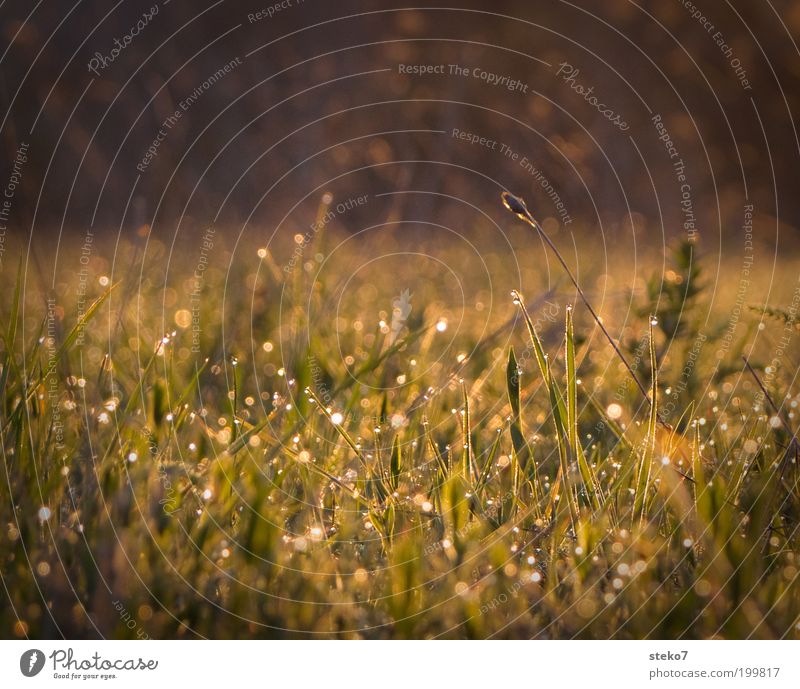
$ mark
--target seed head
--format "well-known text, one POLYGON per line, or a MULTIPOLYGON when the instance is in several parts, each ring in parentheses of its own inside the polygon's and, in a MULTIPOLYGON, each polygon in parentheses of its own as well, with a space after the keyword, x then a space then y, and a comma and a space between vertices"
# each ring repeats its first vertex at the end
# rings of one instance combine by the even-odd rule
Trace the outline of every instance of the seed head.
POLYGON ((526 217, 530 215, 525 203, 522 199, 514 195, 507 191, 503 191, 501 195, 502 202, 507 209, 516 215, 526 217))

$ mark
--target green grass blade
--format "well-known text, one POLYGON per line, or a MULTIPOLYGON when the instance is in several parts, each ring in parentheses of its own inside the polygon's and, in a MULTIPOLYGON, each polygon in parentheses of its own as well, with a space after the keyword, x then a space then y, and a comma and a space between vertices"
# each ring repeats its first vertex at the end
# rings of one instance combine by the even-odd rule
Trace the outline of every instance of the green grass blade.
POLYGON ((539 483, 538 474, 531 450, 523 435, 521 422, 520 385, 520 373, 513 347, 510 347, 506 371, 507 390, 512 413, 509 427, 512 439, 513 453, 512 459, 522 472, 528 476, 533 489, 533 502, 538 506, 541 499, 542 492, 539 483))
POLYGON ((573 527, 577 524, 579 513, 576 495, 572 483, 569 478, 570 456, 566 424, 566 413, 563 398, 551 376, 549 359, 545 352, 540 338, 526 308, 521 293, 515 290, 512 294, 513 301, 521 308, 544 384, 549 396, 554 425, 556 429, 555 433, 564 490, 567 494, 569 509, 573 527))
POLYGON ((462 392, 463 404, 462 417, 463 439, 463 474, 466 479, 471 479, 476 485, 479 480, 479 473, 475 463, 472 442, 472 433, 470 409, 469 398, 465 383, 462 381, 462 392))
POLYGON ((397 490, 402 469, 402 460, 398 434, 394 437, 393 441, 390 465, 390 485, 393 490, 397 490))
POLYGON ((575 355, 573 314, 573 308, 569 305, 566 309, 566 320, 565 324, 566 334, 565 354, 567 385, 567 422, 569 442, 572 453, 576 457, 579 469, 590 504, 594 510, 599 511, 602 505, 602 495, 600 485, 593 469, 587 460, 579 439, 577 412, 577 379, 575 355))
POLYGON ((658 368, 656 358, 653 328, 655 319, 651 319, 649 326, 649 347, 651 371, 652 372, 651 399, 645 443, 637 468, 636 481, 632 519, 633 523, 644 521, 646 510, 647 499, 650 488, 653 458, 655 450, 656 432, 656 425, 658 421, 658 405, 657 398, 658 368))

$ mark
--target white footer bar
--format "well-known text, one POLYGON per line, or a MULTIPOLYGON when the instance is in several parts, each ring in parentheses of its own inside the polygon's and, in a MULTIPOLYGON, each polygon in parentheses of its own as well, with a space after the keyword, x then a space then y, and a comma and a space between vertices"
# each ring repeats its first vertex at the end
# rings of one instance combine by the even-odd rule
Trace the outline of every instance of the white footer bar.
POLYGON ((669 686, 752 687, 800 687, 800 642, 724 641, 493 641, 484 642, 436 641, 147 641, 86 642, 0 641, 0 687, 38 687, 98 684, 116 687, 170 686, 166 682, 191 683, 191 688, 238 686, 283 687, 349 689, 364 684, 382 689, 447 686, 504 687, 578 686, 629 688, 669 686))

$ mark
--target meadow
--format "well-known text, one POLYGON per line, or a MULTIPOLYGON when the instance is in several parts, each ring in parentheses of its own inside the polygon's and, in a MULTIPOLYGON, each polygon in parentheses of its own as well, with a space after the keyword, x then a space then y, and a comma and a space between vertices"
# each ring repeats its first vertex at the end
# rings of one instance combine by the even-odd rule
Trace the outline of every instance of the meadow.
POLYGON ((798 638, 800 634, 797 339, 797 270, 776 258, 775 271, 752 271, 739 255, 715 255, 711 243, 680 241, 602 246, 587 230, 546 228, 599 319, 595 319, 550 246, 496 202, 497 227, 452 235, 445 228, 397 225, 354 234, 326 195, 311 222, 281 244, 218 229, 176 240, 148 235, 65 242, 56 269, 39 268, 24 246, 8 245, 3 264, 0 436, 4 464, 0 492, 0 572, 4 589, 0 618, 2 635, 19 637, 200 638, 798 638))

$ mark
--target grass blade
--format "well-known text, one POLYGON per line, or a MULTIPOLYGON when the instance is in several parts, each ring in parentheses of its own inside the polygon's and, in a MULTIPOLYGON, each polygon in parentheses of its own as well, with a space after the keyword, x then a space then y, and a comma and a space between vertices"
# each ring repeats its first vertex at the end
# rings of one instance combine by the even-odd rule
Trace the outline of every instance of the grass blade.
POLYGON ((645 444, 637 467, 635 479, 636 483, 632 516, 632 523, 643 522, 646 511, 647 498, 650 488, 653 458, 655 449, 656 433, 656 425, 658 421, 657 396, 658 371, 653 333, 654 319, 651 318, 649 326, 649 349, 652 381, 650 407, 645 444))
POLYGON ((579 439, 577 412, 577 378, 575 356, 573 313, 573 308, 569 305, 566 309, 566 318, 565 327, 566 333, 565 356, 568 394, 567 395, 567 421, 569 441, 572 453, 577 459, 579 469, 591 507, 596 511, 600 511, 602 504, 602 491, 598 480, 593 469, 587 460, 579 439))

